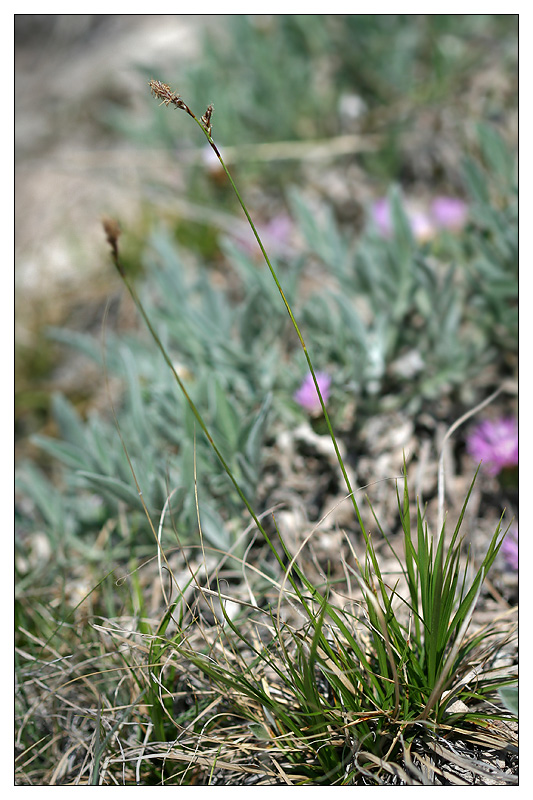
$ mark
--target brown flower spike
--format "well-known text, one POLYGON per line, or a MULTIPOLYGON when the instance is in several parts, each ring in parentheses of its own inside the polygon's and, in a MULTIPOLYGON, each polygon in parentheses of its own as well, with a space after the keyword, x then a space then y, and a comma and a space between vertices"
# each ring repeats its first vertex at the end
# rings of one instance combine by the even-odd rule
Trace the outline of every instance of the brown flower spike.
POLYGON ((201 120, 209 136, 211 136, 211 118, 213 110, 213 106, 211 103, 207 108, 206 113, 202 116, 201 120))
POLYGON ((184 110, 200 124, 210 139, 210 143, 214 150, 219 155, 211 138, 211 118, 213 110, 213 104, 209 105, 200 122, 191 110, 181 98, 179 93, 173 92, 171 88, 166 84, 158 80, 151 79, 149 82, 150 89, 153 96, 161 100, 161 104, 168 106, 171 104, 180 109, 184 110))
POLYGON ((179 93, 174 93, 168 85, 161 82, 161 81, 151 79, 149 84, 152 94, 159 99, 167 106, 170 104, 187 111, 191 113, 188 107, 181 99, 179 93))
POLYGON ((120 261, 119 256, 118 242, 121 232, 118 222, 112 218, 104 217, 102 220, 102 224, 106 235, 107 241, 111 248, 113 260, 115 265, 121 276, 125 275, 124 269, 120 261))
POLYGON ((111 247, 114 255, 118 256, 118 239, 121 233, 119 224, 116 219, 105 217, 102 220, 102 224, 105 232, 107 240, 111 247))

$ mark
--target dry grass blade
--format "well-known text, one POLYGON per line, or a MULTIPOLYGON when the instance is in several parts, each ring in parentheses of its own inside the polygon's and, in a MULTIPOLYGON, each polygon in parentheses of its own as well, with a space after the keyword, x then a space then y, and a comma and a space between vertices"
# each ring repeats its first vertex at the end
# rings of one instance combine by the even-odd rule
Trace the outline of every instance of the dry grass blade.
POLYGON ((386 761, 385 759, 380 758, 369 752, 365 751, 360 751, 357 758, 364 758, 393 776, 399 778, 402 784, 407 786, 420 785, 417 781, 410 777, 406 771, 396 763, 386 761))
MULTIPOLYGON (((501 727, 500 730, 505 732, 505 737, 479 730, 468 730, 455 726, 449 726, 441 724, 440 728, 443 733, 447 732, 455 734, 460 737, 462 741, 467 741, 476 746, 503 752, 507 751, 513 753, 517 752, 517 745, 518 741, 516 729, 516 724, 505 725, 505 723, 500 722, 501 727)), ((488 730, 494 730, 495 722, 488 722, 488 730)))
POLYGON ((442 772, 437 768, 432 761, 419 753, 415 753, 412 758, 408 749, 404 747, 404 751, 403 755, 406 767, 411 775, 412 774, 419 780, 421 785, 429 786, 434 784, 434 773, 443 776, 442 772), (413 760, 414 757, 421 764, 421 770, 416 766, 413 760))
POLYGON ((462 746, 458 743, 453 745, 445 740, 441 739, 440 742, 429 740, 427 744, 435 754, 439 756, 447 762, 471 773, 476 778, 488 779, 497 785, 506 784, 518 785, 518 779, 516 775, 505 772, 501 769, 489 763, 488 760, 489 753, 484 753, 488 757, 485 762, 471 756, 470 752, 463 746, 463 750, 462 754, 458 753, 457 749, 462 746))

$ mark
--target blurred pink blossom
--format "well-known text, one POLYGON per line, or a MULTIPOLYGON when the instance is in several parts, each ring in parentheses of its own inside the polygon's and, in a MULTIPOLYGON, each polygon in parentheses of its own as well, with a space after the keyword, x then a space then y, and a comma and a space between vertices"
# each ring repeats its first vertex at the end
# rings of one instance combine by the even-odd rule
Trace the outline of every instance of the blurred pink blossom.
POLYGON ((461 230, 466 221, 468 214, 468 206, 462 199, 445 196, 439 196, 434 199, 430 208, 430 214, 436 226, 441 229, 456 231, 461 230))
MULTIPOLYGON (((426 241, 434 237, 439 230, 459 231, 465 223, 469 209, 465 202, 457 198, 442 196, 436 196, 428 209, 422 208, 407 200, 404 205, 404 210, 411 227, 414 237, 419 241, 426 241)), ((381 236, 388 238, 393 235, 394 230, 391 207, 388 198, 382 197, 375 201, 371 208, 371 216, 381 236)))
POLYGON ((380 234, 385 238, 391 235, 393 230, 391 213, 389 201, 385 198, 380 198, 372 204, 371 211, 371 216, 380 234))
MULTIPOLYGON (((297 391, 293 394, 293 399, 307 411, 312 415, 316 415, 320 413, 322 409, 320 402, 312 376, 308 374, 297 391)), ((329 397, 332 378, 326 372, 318 371, 316 377, 324 403, 326 403, 329 397)))
POLYGON ((486 420, 476 427, 467 437, 467 451, 477 462, 482 461, 482 465, 490 475, 498 475, 504 468, 515 467, 518 463, 518 433, 516 420, 512 418, 501 418, 495 421, 486 420))
MULTIPOLYGON (((293 222, 287 214, 282 213, 275 216, 267 223, 259 223, 256 227, 267 253, 275 255, 282 255, 286 253, 290 250, 290 241, 294 228, 293 222)), ((251 256, 259 256, 261 253, 259 246, 251 229, 249 230, 244 229, 242 234, 239 233, 236 237, 238 243, 241 248, 251 256)))
POLYGON ((514 571, 518 571, 518 527, 514 524, 509 530, 502 544, 501 551, 508 567, 514 571))

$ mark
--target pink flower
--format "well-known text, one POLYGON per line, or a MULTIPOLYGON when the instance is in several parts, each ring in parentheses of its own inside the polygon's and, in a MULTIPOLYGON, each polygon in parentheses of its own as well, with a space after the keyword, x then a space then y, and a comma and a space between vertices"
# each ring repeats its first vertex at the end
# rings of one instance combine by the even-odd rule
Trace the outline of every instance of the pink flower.
MULTIPOLYGON (((315 416, 321 413, 322 409, 320 402, 312 376, 308 374, 297 391, 293 394, 293 399, 307 411, 312 415, 315 416)), ((330 392, 331 378, 327 373, 319 371, 316 375, 317 380, 324 403, 328 400, 330 392)))
POLYGON ((518 571, 518 527, 514 524, 508 532, 502 544, 501 551, 508 567, 514 571, 518 571))
MULTIPOLYGON (((442 196, 438 196, 432 201, 429 210, 418 207, 407 199, 404 209, 414 237, 419 241, 426 241, 432 239, 439 230, 448 230, 457 231, 462 228, 466 220, 468 208, 465 202, 457 198, 442 196)), ((394 229, 389 199, 385 197, 375 201, 371 208, 371 216, 380 235, 385 238, 391 237, 394 229)))
MULTIPOLYGON (((432 221, 426 212, 406 203, 404 209, 414 237, 419 241, 425 241, 432 238, 436 233, 432 221)), ((380 198, 372 205, 371 214, 374 222, 381 236, 385 238, 389 238, 393 235, 394 229, 391 207, 388 198, 380 198)))
POLYGON ((434 199, 431 205, 430 212, 432 218, 438 228, 456 231, 461 229, 465 224, 468 213, 468 207, 466 203, 458 198, 443 196, 439 196, 434 199))
POLYGON ((481 461, 489 474, 496 475, 505 468, 514 467, 518 464, 518 433, 516 420, 512 418, 502 418, 494 421, 485 420, 472 431, 467 438, 467 452, 477 461, 481 461))
MULTIPOLYGON (((294 227, 292 220, 287 214, 282 213, 273 217, 269 222, 257 225, 257 229, 267 253, 271 253, 275 255, 280 255, 288 253, 290 249, 290 240, 294 227)), ((246 230, 244 233, 237 236, 237 241, 241 249, 245 251, 252 256, 260 256, 261 252, 252 230, 246 230)))
POLYGON ((380 198, 374 202, 371 208, 371 216, 381 236, 387 238, 393 233, 393 227, 390 206, 389 202, 387 198, 380 198))

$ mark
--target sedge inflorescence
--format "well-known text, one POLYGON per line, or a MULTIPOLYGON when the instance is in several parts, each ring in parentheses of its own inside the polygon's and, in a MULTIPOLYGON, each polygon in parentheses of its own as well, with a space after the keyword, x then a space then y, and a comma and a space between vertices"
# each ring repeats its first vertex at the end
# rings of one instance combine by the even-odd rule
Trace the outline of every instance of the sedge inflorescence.
POLYGON ((150 79, 149 84, 152 95, 161 101, 161 105, 166 105, 167 107, 172 104, 177 108, 185 111, 199 123, 209 137, 211 137, 212 127, 211 119, 213 111, 213 105, 209 104, 204 114, 199 121, 186 103, 182 99, 178 92, 173 92, 170 86, 158 80, 150 79))
POLYGON ((181 99, 180 95, 172 91, 168 85, 158 80, 150 79, 149 84, 152 95, 162 101, 161 104, 167 105, 172 104, 187 111, 187 106, 181 99))

